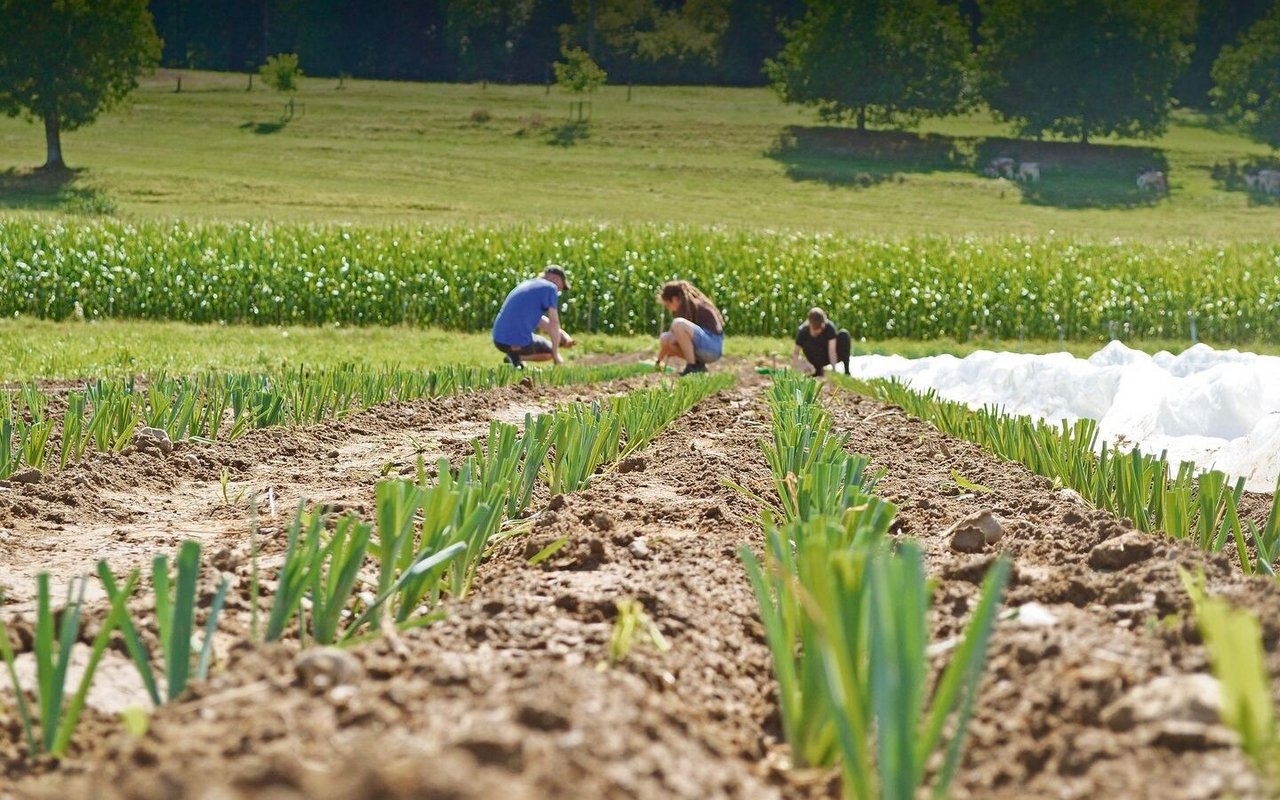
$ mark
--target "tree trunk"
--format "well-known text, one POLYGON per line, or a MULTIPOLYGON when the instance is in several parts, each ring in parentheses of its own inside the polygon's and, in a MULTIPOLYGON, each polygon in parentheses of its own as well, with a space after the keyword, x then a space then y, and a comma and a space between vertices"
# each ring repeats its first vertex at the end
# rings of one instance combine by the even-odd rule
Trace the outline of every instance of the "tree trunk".
POLYGON ((857 129, 860 133, 866 131, 866 107, 862 106, 858 108, 857 119, 857 129))
POLYGON ((60 170, 65 168, 60 140, 60 130, 56 111, 46 111, 44 115, 45 130, 47 143, 47 160, 42 169, 47 170, 60 170))

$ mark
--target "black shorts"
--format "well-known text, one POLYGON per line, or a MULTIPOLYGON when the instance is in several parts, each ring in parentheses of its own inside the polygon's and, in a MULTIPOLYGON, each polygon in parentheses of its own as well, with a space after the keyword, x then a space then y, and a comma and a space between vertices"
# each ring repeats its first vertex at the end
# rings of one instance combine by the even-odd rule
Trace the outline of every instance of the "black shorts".
POLYGON ((535 335, 530 343, 526 345, 508 345, 494 341, 495 346, 500 352, 522 356, 541 354, 551 355, 553 351, 551 342, 544 337, 535 335))

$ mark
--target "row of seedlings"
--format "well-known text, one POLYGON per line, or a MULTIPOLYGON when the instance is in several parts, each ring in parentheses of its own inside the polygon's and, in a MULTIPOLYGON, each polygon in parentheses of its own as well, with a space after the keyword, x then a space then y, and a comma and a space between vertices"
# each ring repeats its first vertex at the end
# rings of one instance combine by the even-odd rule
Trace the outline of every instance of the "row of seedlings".
POLYGON ((1163 531, 1173 538, 1192 542, 1204 551, 1217 552, 1233 545, 1245 573, 1275 575, 1274 564, 1280 556, 1280 491, 1274 494, 1269 516, 1261 525, 1241 518, 1239 508, 1244 489, 1243 477, 1232 484, 1224 473, 1212 470, 1196 475, 1196 465, 1185 461, 1174 471, 1163 452, 1158 458, 1135 449, 1126 451, 1098 443, 1098 422, 1089 418, 1055 425, 1026 416, 1008 415, 992 405, 975 411, 961 403, 941 399, 934 390, 918 392, 897 381, 860 381, 839 377, 841 385, 899 407, 948 434, 974 443, 1000 457, 1021 463, 1031 470, 1079 493, 1090 504, 1132 521, 1136 528, 1149 532, 1163 531))
MULTIPOLYGON (((250 563, 251 639, 277 642, 295 631, 300 644, 352 645, 380 635, 390 626, 402 630, 442 619, 441 600, 467 595, 482 557, 507 521, 525 516, 539 480, 557 492, 581 489, 601 467, 647 445, 660 431, 703 398, 730 386, 732 374, 688 377, 671 386, 659 386, 589 403, 574 403, 546 415, 526 417, 524 428, 491 421, 489 433, 456 468, 443 459, 433 482, 420 462, 417 480, 389 480, 377 484, 374 522, 349 514, 335 517, 300 507, 288 529, 286 551, 269 600, 260 611, 259 590, 268 583, 259 576, 256 534, 250 563)), ((86 580, 73 581, 64 610, 53 609, 48 573, 37 574, 37 615, 33 648, 37 670, 34 688, 22 686, 8 629, 0 620, 0 649, 16 699, 30 754, 66 755, 98 664, 118 631, 154 705, 178 699, 192 678, 203 679, 210 668, 213 637, 230 582, 224 577, 205 616, 199 647, 195 646, 200 545, 190 540, 181 546, 172 574, 167 556, 156 557, 151 574, 153 617, 135 618, 128 606, 142 583, 139 569, 118 580, 105 561, 98 564, 98 576, 110 602, 110 611, 94 636, 89 661, 75 690, 68 695, 68 670, 73 646, 81 638, 86 580), (153 627, 158 631, 162 669, 159 673, 139 631, 153 627)))
MULTIPOLYGON (((32 382, 0 394, 0 480, 24 469, 49 470, 80 462, 87 452, 121 452, 144 427, 161 432, 171 441, 194 439, 202 441, 235 440, 253 428, 314 424, 392 401, 406 401, 511 385, 526 375, 508 368, 448 366, 424 371, 344 365, 316 369, 298 368, 269 373, 228 373, 209 371, 195 376, 173 377, 161 372, 139 380, 132 378, 94 381, 66 394, 60 425, 50 407, 52 397, 32 382)), ((644 365, 614 365, 601 367, 571 367, 531 373, 537 382, 552 385, 615 380, 644 373, 644 365)))
POLYGON ((768 396, 772 417, 772 440, 761 444, 773 474, 779 502, 762 514, 766 545, 760 558, 744 546, 741 553, 757 597, 778 683, 780 711, 793 767, 840 766, 846 797, 914 800, 929 783, 935 796, 944 796, 957 766, 986 655, 987 644, 1010 567, 1003 557, 989 570, 965 634, 956 641, 930 646, 930 592, 918 543, 887 537, 897 507, 871 493, 882 474, 867 470, 868 459, 845 452, 848 436, 833 433, 830 414, 818 401, 822 383, 788 374, 778 374, 768 396), (931 679, 930 659, 946 655, 947 664, 935 686, 931 679))

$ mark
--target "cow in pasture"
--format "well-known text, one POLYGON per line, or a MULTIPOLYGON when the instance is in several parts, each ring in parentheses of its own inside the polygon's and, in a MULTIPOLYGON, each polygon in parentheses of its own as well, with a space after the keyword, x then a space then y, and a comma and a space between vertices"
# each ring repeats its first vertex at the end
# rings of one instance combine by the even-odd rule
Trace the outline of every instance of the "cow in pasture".
POLYGON ((1138 176, 1136 182, 1137 188, 1144 191, 1168 192, 1168 183, 1165 175, 1162 171, 1149 169, 1141 172, 1138 176))
POLYGON ((1022 162, 1019 166, 1016 174, 1017 180, 1024 182, 1039 182, 1040 178, 1040 163, 1036 162, 1022 162))
POLYGON ((1260 187, 1260 181, 1259 174, 1255 172, 1245 173, 1244 179, 1247 191, 1257 191, 1260 187))
POLYGON ((997 175, 1011 179, 1014 177, 1016 163, 1014 158, 1006 157, 999 157, 991 160, 987 166, 986 174, 990 174, 993 172, 997 175))

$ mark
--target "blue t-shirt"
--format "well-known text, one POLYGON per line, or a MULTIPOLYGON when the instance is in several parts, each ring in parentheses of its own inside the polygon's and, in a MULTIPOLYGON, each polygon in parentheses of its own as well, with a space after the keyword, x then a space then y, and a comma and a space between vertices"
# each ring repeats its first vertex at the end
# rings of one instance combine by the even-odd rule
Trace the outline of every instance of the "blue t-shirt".
POLYGON ((493 324, 492 335, 495 343, 511 346, 525 346, 532 342, 533 333, 548 309, 557 307, 558 291, 554 283, 544 278, 539 277, 523 281, 508 294, 493 324))

